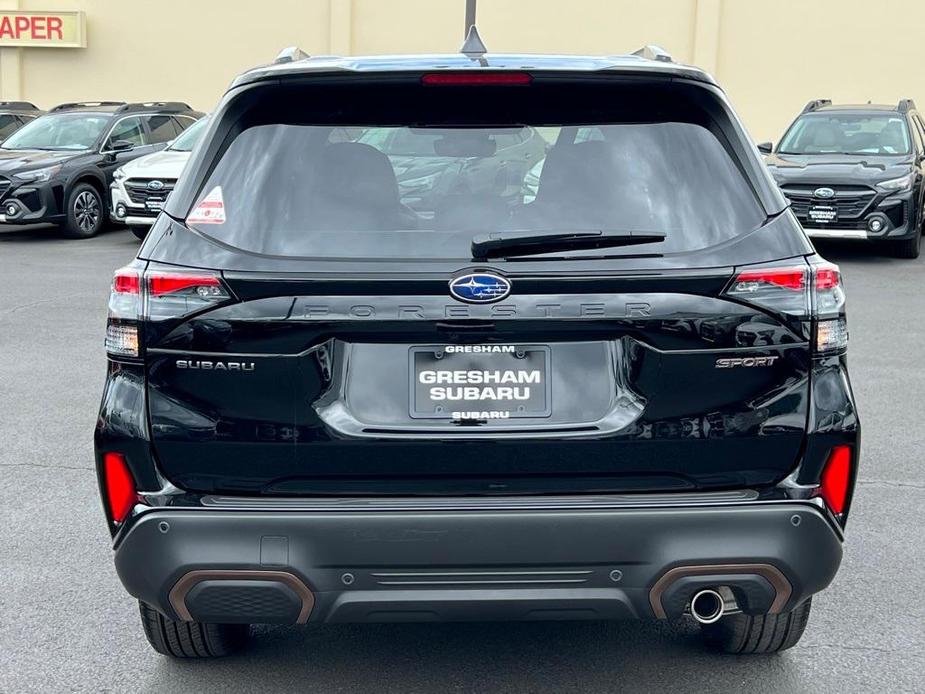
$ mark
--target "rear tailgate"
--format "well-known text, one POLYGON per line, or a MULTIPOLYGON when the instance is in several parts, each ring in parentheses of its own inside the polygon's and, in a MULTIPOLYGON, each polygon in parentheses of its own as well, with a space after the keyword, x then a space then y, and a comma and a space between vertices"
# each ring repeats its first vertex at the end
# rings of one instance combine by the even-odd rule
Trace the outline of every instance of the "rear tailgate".
POLYGON ((149 403, 153 445, 163 473, 181 488, 207 492, 305 494, 409 494, 506 493, 716 488, 763 484, 782 479, 798 461, 807 421, 809 350, 797 324, 721 296, 732 275, 732 269, 696 275, 573 280, 511 278, 518 292, 492 305, 464 305, 447 296, 447 280, 404 281, 402 295, 376 295, 373 282, 335 283, 226 272, 225 283, 243 300, 176 323, 148 349, 149 403))
MULTIPOLYGON (((231 302, 146 324, 145 337, 151 435, 159 466, 171 481, 187 490, 258 494, 481 494, 718 488, 770 483, 786 476, 799 458, 806 430, 810 355, 803 327, 793 312, 754 306, 724 293, 739 266, 779 261, 804 265, 811 248, 718 88, 664 73, 531 71, 457 75, 448 81, 425 74, 310 74, 244 85, 227 94, 142 252, 150 262, 220 271, 231 302), (487 258, 472 252, 476 235, 549 232, 658 235, 663 242, 487 258), (511 295, 485 305, 452 298, 448 284, 465 273, 493 271, 511 281, 511 295)), ((805 317, 805 276, 783 286, 805 317)))

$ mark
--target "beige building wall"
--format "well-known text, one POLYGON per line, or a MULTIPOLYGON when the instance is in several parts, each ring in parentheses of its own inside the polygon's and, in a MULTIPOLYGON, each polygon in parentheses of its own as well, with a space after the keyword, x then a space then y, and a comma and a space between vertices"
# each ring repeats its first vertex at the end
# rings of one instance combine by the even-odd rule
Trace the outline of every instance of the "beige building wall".
MULTIPOLYGON (((778 139, 789 122, 810 98, 829 98, 843 102, 886 101, 918 97, 925 108, 925 0, 561 0, 478 0, 478 25, 491 51, 611 54, 631 51, 648 42, 664 46, 677 60, 697 64, 713 73, 728 93, 756 140, 778 139)), ((44 108, 66 100, 113 99, 127 100, 180 99, 206 111, 212 107, 235 74, 251 66, 271 60, 281 47, 295 44, 312 54, 354 54, 454 52, 462 41, 465 0, 160 0, 156 3, 139 0, 0 0, 0 9, 45 10, 83 10, 87 15, 87 49, 0 48, 0 99, 29 99, 44 108)))

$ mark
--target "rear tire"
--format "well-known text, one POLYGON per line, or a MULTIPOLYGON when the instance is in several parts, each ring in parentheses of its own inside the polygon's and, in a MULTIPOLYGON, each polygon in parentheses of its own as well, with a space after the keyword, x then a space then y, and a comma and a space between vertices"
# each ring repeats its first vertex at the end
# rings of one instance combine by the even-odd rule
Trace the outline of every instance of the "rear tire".
POLYGON ((921 249, 922 237, 922 229, 920 228, 914 236, 908 239, 902 241, 894 242, 893 253, 895 257, 905 259, 915 259, 919 257, 921 249))
POLYGON ((142 623, 145 635, 152 648, 160 654, 176 658, 206 658, 226 656, 240 650, 246 642, 249 632, 249 624, 206 624, 195 622, 174 621, 165 617, 145 603, 139 602, 142 623))
POLYGON ((130 226, 129 228, 134 236, 138 239, 142 241, 146 238, 150 227, 140 226, 130 226))
POLYGON ((62 234, 69 238, 81 239, 93 237, 102 230, 106 220, 106 212, 101 195, 95 187, 88 183, 78 183, 70 192, 67 198, 66 220, 62 228, 62 234))
POLYGON ((795 645, 801 637, 807 625, 811 609, 811 598, 787 613, 762 615, 735 614, 723 617, 715 623, 701 626, 702 635, 709 646, 723 652, 733 654, 768 654, 783 651, 795 645))

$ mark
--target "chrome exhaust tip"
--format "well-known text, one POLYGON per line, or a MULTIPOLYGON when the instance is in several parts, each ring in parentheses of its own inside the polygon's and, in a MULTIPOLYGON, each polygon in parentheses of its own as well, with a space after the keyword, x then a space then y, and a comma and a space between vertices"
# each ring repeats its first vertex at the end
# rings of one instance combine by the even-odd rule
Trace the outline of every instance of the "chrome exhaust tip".
POLYGON ((692 597, 690 605, 690 613, 697 622, 701 624, 711 624, 716 622, 723 616, 725 609, 725 604, 723 596, 716 590, 712 589, 704 589, 699 591, 692 597))

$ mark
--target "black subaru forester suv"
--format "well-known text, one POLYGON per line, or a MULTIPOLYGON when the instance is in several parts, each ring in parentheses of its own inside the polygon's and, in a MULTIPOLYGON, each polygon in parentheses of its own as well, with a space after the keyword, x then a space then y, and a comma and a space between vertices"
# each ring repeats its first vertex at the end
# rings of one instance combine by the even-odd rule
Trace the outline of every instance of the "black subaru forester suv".
POLYGON ((140 604, 144 632, 156 651, 176 657, 218 656, 240 647, 252 624, 432 620, 676 618, 689 613, 712 645, 731 653, 768 653, 794 646, 807 624, 812 596, 827 586, 839 567, 859 455, 859 424, 846 367, 845 297, 839 269, 817 255, 717 85, 703 71, 644 54, 607 58, 504 55, 290 59, 243 74, 226 93, 181 180, 134 261, 114 274, 106 342, 110 364, 95 436, 98 474, 120 579, 140 604), (402 198, 395 161, 368 142, 389 140, 389 131, 443 152, 447 169, 468 172, 465 180, 412 206, 402 198), (477 160, 491 157, 502 137, 532 128, 548 141, 544 161, 499 175, 493 189, 468 185, 477 160))

